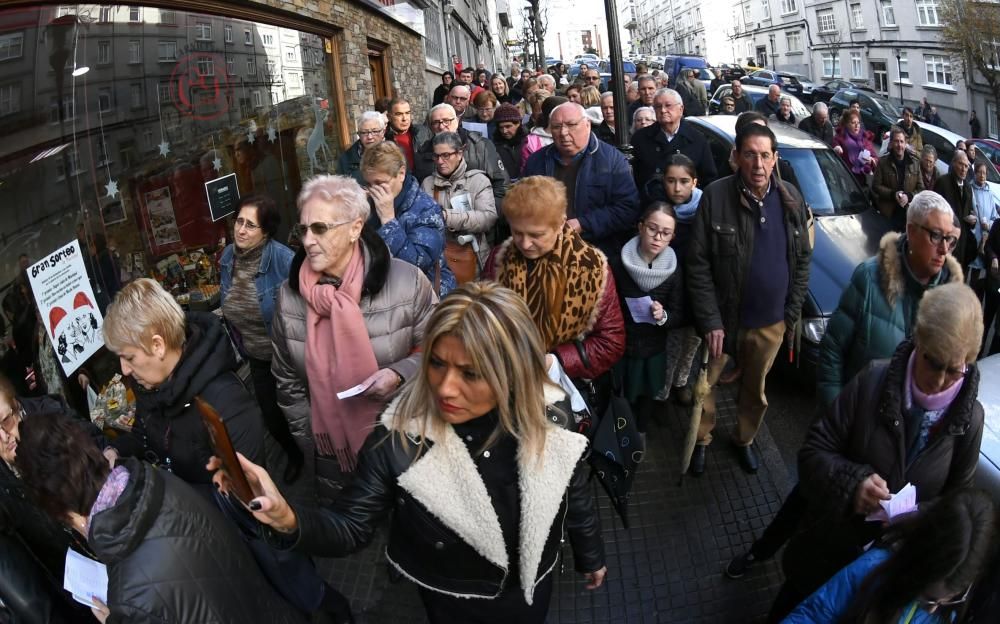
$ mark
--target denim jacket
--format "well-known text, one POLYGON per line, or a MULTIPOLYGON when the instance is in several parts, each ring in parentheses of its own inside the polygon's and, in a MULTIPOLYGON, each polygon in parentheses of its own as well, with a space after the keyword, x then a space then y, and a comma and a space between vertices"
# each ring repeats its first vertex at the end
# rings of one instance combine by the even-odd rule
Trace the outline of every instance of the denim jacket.
MULTIPOLYGON (((290 248, 272 239, 267 242, 262 254, 257 276, 254 281, 261 312, 267 332, 270 336, 275 304, 281 284, 287 279, 291 262, 294 254, 290 248)), ((231 287, 234 267, 234 245, 230 244, 225 249, 220 259, 221 299, 223 303, 231 287)))

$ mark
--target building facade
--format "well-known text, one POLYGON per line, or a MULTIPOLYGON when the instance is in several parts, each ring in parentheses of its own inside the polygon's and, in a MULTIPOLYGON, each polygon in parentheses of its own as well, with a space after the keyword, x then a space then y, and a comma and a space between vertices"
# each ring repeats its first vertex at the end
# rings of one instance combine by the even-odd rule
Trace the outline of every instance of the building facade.
POLYGON ((672 54, 678 51, 675 39, 674 0, 635 0, 637 28, 638 53, 645 55, 661 55, 672 54))
MULTIPOLYGON (((937 108, 946 125, 960 134, 967 132, 967 114, 973 102, 941 39, 940 0, 878 0, 871 2, 856 0, 740 0, 732 4, 733 29, 729 37, 733 51, 744 63, 749 59, 759 66, 801 73, 819 82, 839 78, 866 83, 897 104, 916 105, 924 97, 937 108)), ((980 117, 986 112, 985 103, 980 106, 980 117)))

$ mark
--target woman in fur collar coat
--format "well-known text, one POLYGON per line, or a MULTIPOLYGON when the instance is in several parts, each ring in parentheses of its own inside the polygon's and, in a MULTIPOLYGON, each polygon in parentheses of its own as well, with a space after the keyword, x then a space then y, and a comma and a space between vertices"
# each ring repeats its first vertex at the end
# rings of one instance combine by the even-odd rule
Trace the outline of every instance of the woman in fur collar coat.
POLYGON ((605 577, 604 553, 594 501, 587 485, 587 439, 560 426, 560 410, 550 405, 563 398, 562 391, 547 382, 545 353, 526 304, 513 292, 493 283, 467 283, 440 302, 428 323, 420 373, 387 410, 362 452, 357 478, 331 508, 317 509, 287 504, 263 468, 242 460, 257 495, 249 504, 258 520, 272 527, 275 544, 322 556, 342 556, 366 546, 384 517, 392 510, 386 555, 391 565, 418 585, 430 622, 544 623, 563 534, 568 530, 577 570, 586 576, 589 590, 599 588, 605 577))

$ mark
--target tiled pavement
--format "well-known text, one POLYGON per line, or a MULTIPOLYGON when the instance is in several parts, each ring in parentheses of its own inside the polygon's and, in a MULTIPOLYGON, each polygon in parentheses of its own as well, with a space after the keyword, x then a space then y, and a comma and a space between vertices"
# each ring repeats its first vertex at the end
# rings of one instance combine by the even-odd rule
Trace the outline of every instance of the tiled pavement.
MULTIPOLYGON (((744 624, 762 621, 782 579, 777 562, 757 565, 739 582, 725 578, 721 571, 730 558, 747 547, 779 508, 783 494, 789 489, 788 474, 765 423, 756 440, 763 464, 756 476, 746 475, 739 467, 728 438, 735 427, 735 386, 723 387, 719 402, 719 433, 709 450, 706 474, 699 479, 688 477, 678 486, 679 458, 689 413, 672 405, 649 427, 646 456, 634 483, 629 512, 630 528, 625 530, 596 481, 593 485, 598 500, 607 553, 608 577, 603 587, 592 592, 586 590, 581 576, 573 570, 570 548, 564 547, 565 567, 558 571, 548 623, 612 623, 632 624, 677 623, 744 624)), ((425 621, 417 592, 408 581, 390 582, 384 557, 384 533, 373 544, 350 558, 319 560, 323 575, 350 599, 361 624, 419 623, 425 621)))

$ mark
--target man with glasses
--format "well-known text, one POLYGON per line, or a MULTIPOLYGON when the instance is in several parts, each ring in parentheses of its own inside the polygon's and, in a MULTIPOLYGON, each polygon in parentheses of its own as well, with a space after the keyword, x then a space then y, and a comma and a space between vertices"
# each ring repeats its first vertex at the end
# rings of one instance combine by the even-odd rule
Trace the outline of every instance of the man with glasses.
POLYGON ((361 160, 365 149, 384 140, 386 127, 383 115, 375 111, 365 111, 358 118, 356 122, 358 139, 339 157, 337 170, 339 174, 350 176, 360 183, 364 184, 360 169, 361 160))
MULTIPOLYGON (((499 210, 510 183, 510 179, 493 143, 479 133, 461 128, 459 117, 454 108, 448 104, 441 104, 432 108, 428 116, 428 124, 431 134, 435 136, 444 132, 456 132, 461 136, 465 146, 465 158, 468 168, 482 170, 490 179, 496 204, 499 210)), ((414 175, 420 183, 435 172, 433 154, 432 139, 428 138, 420 145, 415 154, 414 175)))
POLYGON ((396 143, 402 150, 407 160, 408 171, 413 172, 415 161, 415 150, 427 140, 432 139, 433 134, 426 126, 419 124, 414 124, 412 120, 412 109, 410 103, 405 98, 397 97, 390 102, 388 119, 389 125, 385 134, 385 139, 396 143))
POLYGON ((599 90, 601 89, 601 77, 599 71, 593 68, 583 70, 584 80, 587 86, 593 86, 599 90))
POLYGON ((683 120, 684 108, 682 98, 678 92, 671 89, 659 89, 653 99, 653 107, 656 114, 657 124, 636 131, 632 138, 634 158, 633 163, 636 184, 645 201, 666 200, 661 183, 667 162, 674 153, 682 153, 694 162, 698 173, 698 185, 703 189, 716 178, 717 172, 708 143, 700 133, 683 120))
POLYGON ((471 101, 471 88, 465 85, 459 84, 454 86, 446 97, 445 102, 453 107, 456 112, 457 118, 465 120, 475 120, 475 110, 469 106, 471 101))
POLYGON ((567 188, 567 224, 579 232, 586 241, 600 248, 607 254, 619 252, 624 236, 632 231, 639 219, 639 197, 626 160, 616 148, 600 140, 591 131, 590 121, 581 105, 571 102, 567 102, 556 107, 549 116, 549 129, 554 142, 532 154, 525 164, 525 176, 544 175, 560 180, 567 188))
POLYGON ((969 181, 971 163, 966 152, 957 149, 952 158, 949 172, 939 177, 934 186, 933 190, 945 199, 958 219, 961 229, 961 236, 956 247, 952 253, 967 273, 969 265, 977 258, 978 249, 974 233, 976 214, 973 204, 973 189, 969 181))
MULTIPOLYGON (((799 191, 773 174, 778 158, 776 137, 768 127, 750 123, 736 134, 735 150, 739 171, 709 186, 704 192, 693 224, 687 257, 686 280, 695 326, 704 339, 710 356, 707 381, 714 388, 730 356, 736 358, 743 370, 737 409, 737 429, 734 441, 739 462, 746 473, 756 473, 760 462, 752 445, 766 411, 765 379, 784 341, 793 345, 808 284, 811 250, 808 234, 806 205, 799 191)), ((706 398, 690 470, 696 476, 705 471, 706 448, 711 442, 716 420, 714 389, 706 398)))

